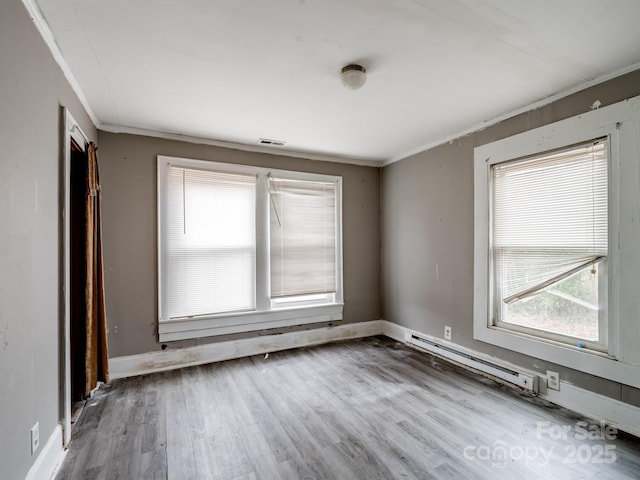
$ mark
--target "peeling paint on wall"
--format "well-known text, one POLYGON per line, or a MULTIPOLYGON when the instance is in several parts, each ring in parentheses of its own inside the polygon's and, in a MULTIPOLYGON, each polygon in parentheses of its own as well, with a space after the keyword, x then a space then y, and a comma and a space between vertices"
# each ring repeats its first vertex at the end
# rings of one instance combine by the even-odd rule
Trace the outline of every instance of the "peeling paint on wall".
POLYGON ((5 351, 9 344, 8 340, 7 339, 8 326, 7 324, 1 332, 0 330, 0 344, 2 347, 2 351, 5 351))

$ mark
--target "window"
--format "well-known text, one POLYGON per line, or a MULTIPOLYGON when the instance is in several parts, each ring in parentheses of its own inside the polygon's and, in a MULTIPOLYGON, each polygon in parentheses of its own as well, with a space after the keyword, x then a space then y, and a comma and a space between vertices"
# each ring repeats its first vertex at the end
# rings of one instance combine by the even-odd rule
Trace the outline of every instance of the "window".
POLYGON ((640 96, 477 147, 474 151, 474 258, 473 335, 476 340, 628 385, 640 388, 640 328, 640 298, 637 287, 640 269, 638 206, 640 184, 640 96))
POLYGON ((165 312, 168 318, 181 318, 237 311, 250 311, 255 309, 255 259, 256 255, 255 206, 256 177, 187 168, 176 165, 168 165, 168 198, 166 215, 167 225, 165 240, 167 255, 164 276, 167 284, 165 312))
POLYGON ((342 315, 341 240, 341 178, 330 176, 158 156, 159 334, 161 341, 166 341, 341 319, 342 315))
POLYGON ((534 335, 572 344, 578 342, 585 348, 606 350, 606 275, 608 248, 608 159, 606 138, 528 158, 493 164, 491 168, 492 191, 491 230, 491 260, 493 288, 493 324, 534 335))
POLYGON ((296 297, 288 300, 297 302, 324 299, 336 292, 336 183, 302 181, 270 177, 271 187, 269 191, 271 198, 270 221, 270 262, 271 298, 276 302, 283 302, 288 297, 296 297))

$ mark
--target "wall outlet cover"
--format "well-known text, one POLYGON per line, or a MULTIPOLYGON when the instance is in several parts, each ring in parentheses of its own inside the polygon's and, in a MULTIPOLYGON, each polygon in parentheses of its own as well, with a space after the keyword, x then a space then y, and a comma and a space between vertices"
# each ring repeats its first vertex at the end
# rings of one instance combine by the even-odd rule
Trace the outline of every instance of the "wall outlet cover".
POLYGON ((559 372, 547 371, 547 388, 554 390, 558 390, 560 389, 559 378, 559 372))
POLYGON ((444 329, 444 338, 448 340, 451 340, 452 338, 452 330, 450 326, 445 326, 444 329))

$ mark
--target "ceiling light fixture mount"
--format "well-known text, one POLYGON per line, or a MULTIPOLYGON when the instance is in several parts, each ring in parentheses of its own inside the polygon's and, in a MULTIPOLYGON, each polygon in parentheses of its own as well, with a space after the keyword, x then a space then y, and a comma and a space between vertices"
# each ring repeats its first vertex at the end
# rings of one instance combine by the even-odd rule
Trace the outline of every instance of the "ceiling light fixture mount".
POLYGON ((344 86, 352 90, 356 90, 362 87, 366 81, 366 70, 363 66, 355 64, 350 64, 343 67, 341 71, 341 79, 344 86))

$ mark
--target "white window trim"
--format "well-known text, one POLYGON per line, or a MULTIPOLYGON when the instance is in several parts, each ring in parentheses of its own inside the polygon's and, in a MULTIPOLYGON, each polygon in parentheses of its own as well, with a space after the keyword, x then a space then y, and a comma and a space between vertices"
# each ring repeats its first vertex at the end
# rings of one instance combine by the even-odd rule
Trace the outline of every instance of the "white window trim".
MULTIPOLYGON (((500 329, 508 330, 538 338, 563 344, 571 343, 584 345, 588 349, 599 352, 609 353, 607 328, 608 322, 608 268, 599 268, 598 295, 600 306, 600 312, 598 321, 599 339, 594 341, 581 338, 573 338, 568 335, 547 330, 537 330, 532 327, 511 323, 504 320, 507 309, 503 302, 497 309, 499 312, 497 318, 493 319, 496 327, 500 329)), ((590 139, 586 144, 576 145, 569 145, 550 151, 546 151, 541 155, 552 154, 570 149, 574 147, 582 147, 590 144, 594 141, 600 141, 606 145, 607 153, 607 174, 609 178, 611 158, 610 153, 610 143, 609 136, 597 139, 590 139)), ((490 173, 489 177, 489 201, 494 198, 494 179, 491 167, 501 163, 501 161, 490 159, 486 162, 490 173)), ((495 312, 496 293, 495 289, 495 282, 491 281, 489 288, 490 297, 489 301, 489 312, 495 312)), ((492 274, 493 260, 491 252, 492 246, 490 242, 489 265, 489 278, 492 274)), ((525 162, 531 160, 530 156, 523 159, 519 158, 511 159, 516 163, 520 161, 525 162)), ((608 253, 604 264, 608 266, 609 258, 608 253)), ((490 204, 490 213, 495 205, 490 204)), ((490 223, 490 231, 494 227, 490 223)))
POLYGON ((236 333, 329 321, 342 320, 343 305, 342 238, 342 178, 337 176, 257 167, 158 155, 157 160, 157 218, 158 226, 157 231, 158 253, 157 257, 158 279, 158 333, 160 342, 236 333), (205 168, 220 172, 231 173, 249 174, 258 176, 256 195, 256 307, 255 311, 202 316, 184 319, 169 319, 164 315, 163 296, 163 270, 162 213, 167 196, 163 194, 164 177, 168 164, 183 166, 189 168, 205 168), (279 301, 282 306, 278 306, 270 299, 269 270, 269 211, 268 190, 263 182, 269 174, 276 176, 298 180, 332 182, 337 183, 336 196, 336 232, 337 248, 336 293, 324 295, 326 300, 300 303, 293 301, 279 301))
POLYGON ((637 325, 640 308, 640 300, 635 292, 640 274, 640 253, 634 253, 631 244, 637 244, 638 233, 637 200, 640 190, 638 179, 640 172, 640 96, 632 99, 478 147, 474 151, 474 338, 484 342, 629 385, 640 387, 640 353, 637 347, 640 336, 637 325), (600 137, 608 137, 610 142, 609 162, 609 230, 608 285, 608 354, 601 353, 536 337, 491 325, 490 320, 491 295, 489 238, 490 234, 490 197, 491 165, 505 161, 554 150, 600 137), (623 254, 625 267, 621 269, 620 259, 623 254), (635 199, 636 205, 630 202, 629 198, 635 199))

